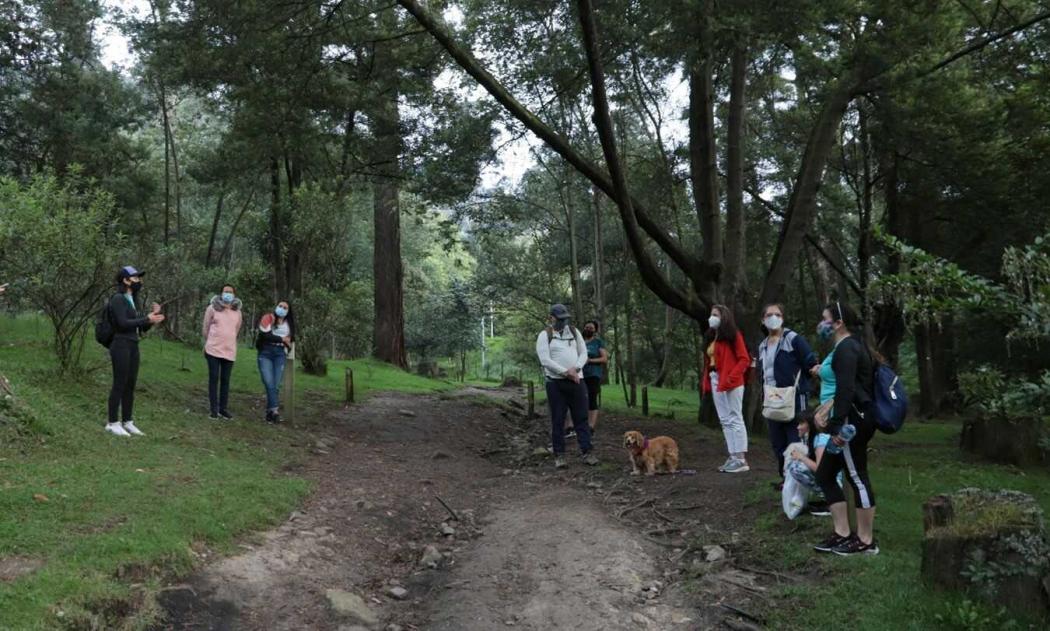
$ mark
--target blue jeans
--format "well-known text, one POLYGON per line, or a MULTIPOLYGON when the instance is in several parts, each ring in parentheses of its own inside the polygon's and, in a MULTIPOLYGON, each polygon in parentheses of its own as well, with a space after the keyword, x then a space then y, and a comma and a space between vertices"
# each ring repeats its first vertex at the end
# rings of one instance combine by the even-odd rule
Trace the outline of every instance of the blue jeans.
POLYGON ((260 374, 267 396, 267 410, 277 410, 279 406, 279 392, 287 356, 283 345, 265 345, 258 353, 258 365, 260 374))
POLYGON ((565 435, 564 422, 567 410, 571 412, 573 423, 581 453, 586 454, 591 451, 591 434, 588 422, 588 395, 586 385, 582 380, 578 384, 568 379, 546 379, 546 390, 551 416, 552 426, 551 430, 553 451, 557 457, 565 453, 565 435))

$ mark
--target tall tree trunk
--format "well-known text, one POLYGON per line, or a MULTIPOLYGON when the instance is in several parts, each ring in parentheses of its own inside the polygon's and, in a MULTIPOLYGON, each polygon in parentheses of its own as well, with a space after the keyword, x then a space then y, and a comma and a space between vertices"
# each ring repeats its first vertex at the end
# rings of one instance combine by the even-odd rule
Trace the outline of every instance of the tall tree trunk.
POLYGON ((564 208, 570 253, 570 281, 575 319, 580 322, 584 318, 582 294, 580 283, 580 276, 578 250, 578 244, 576 234, 575 212, 573 208, 571 191, 567 190, 564 199, 564 208))
POLYGON ((714 82, 713 78, 714 48, 712 23, 714 8, 714 0, 701 0, 699 23, 699 56, 690 63, 689 80, 689 153, 691 166, 690 175, 703 243, 703 261, 713 266, 723 262, 723 253, 719 201, 714 116, 714 82))
POLYGON ((875 183, 873 179, 872 166, 871 145, 869 137, 867 108, 861 103, 858 108, 859 132, 859 141, 862 165, 861 174, 861 195, 858 243, 858 264, 857 268, 858 282, 862 291, 861 304, 862 319, 866 323, 872 323, 870 303, 868 299, 868 289, 870 277, 871 241, 871 227, 873 212, 873 199, 875 183))
POLYGON ((746 268, 745 249, 746 228, 743 201, 744 154, 743 150, 745 127, 745 94, 748 53, 745 45, 738 42, 733 48, 731 58, 730 97, 727 125, 727 210, 726 221, 724 294, 728 297, 729 303, 738 307, 742 307, 746 268))
POLYGON ((812 225, 816 212, 816 198, 830 153, 835 143, 836 133, 848 104, 852 101, 855 87, 859 81, 837 82, 831 86, 817 120, 812 128, 790 198, 781 233, 772 262, 764 283, 759 304, 767 304, 778 301, 784 294, 807 233, 812 225))
MULTIPOLYGON (((596 311, 596 317, 600 325, 604 328, 605 324, 604 277, 604 266, 603 255, 604 247, 602 231, 600 193, 595 186, 591 188, 594 217, 594 225, 593 229, 594 247, 593 263, 594 277, 594 296, 596 311)), ((604 371, 606 377, 609 371, 604 371)))
POLYGON ((280 192, 280 176, 279 163, 277 157, 272 155, 269 164, 271 203, 270 214, 269 257, 273 266, 274 294, 273 299, 278 300, 286 299, 287 293, 283 261, 283 223, 281 215, 280 192))
POLYGON ((376 358, 402 368, 407 368, 404 328, 403 287, 403 267, 400 244, 400 209, 399 205, 400 157, 402 146, 396 77, 397 68, 391 48, 394 42, 383 42, 376 45, 375 56, 376 68, 388 74, 389 80, 385 93, 379 95, 376 110, 373 114, 375 162, 377 166, 377 175, 374 180, 374 326, 373 353, 376 358))
POLYGON ((205 267, 209 269, 212 265, 212 259, 217 236, 217 232, 223 208, 225 195, 225 191, 220 191, 218 198, 215 212, 213 218, 205 260, 205 267))

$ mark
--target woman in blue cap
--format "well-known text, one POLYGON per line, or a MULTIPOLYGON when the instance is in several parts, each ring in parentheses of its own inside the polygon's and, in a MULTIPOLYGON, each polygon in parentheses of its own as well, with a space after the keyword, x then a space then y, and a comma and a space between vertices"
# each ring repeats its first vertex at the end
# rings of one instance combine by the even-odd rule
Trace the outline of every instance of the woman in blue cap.
POLYGON ((116 279, 116 291, 109 301, 109 316, 113 325, 114 335, 109 348, 113 373, 113 382, 108 402, 108 422, 104 429, 114 435, 124 437, 145 435, 136 426, 133 419, 134 394, 139 366, 139 344, 140 335, 165 319, 159 304, 153 303, 150 313, 144 315, 139 309, 138 294, 142 286, 142 277, 145 273, 127 265, 119 270, 116 279))

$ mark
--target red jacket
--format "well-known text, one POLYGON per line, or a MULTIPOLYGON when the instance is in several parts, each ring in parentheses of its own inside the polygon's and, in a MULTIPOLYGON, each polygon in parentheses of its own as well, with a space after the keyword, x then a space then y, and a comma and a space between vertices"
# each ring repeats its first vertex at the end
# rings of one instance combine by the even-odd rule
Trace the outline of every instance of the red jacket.
MULTIPOLYGON (((746 376, 750 367, 751 359, 742 334, 738 332, 735 343, 719 340, 715 342, 714 358, 719 376, 718 392, 725 392, 745 384, 746 376)), ((703 352, 704 366, 702 381, 703 385, 703 391, 706 393, 711 391, 710 375, 710 358, 705 347, 703 352)))

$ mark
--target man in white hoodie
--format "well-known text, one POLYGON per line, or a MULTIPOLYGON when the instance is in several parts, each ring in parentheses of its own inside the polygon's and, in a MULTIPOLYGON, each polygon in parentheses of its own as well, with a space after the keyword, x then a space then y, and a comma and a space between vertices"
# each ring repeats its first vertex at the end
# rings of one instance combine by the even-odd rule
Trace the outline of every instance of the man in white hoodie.
POLYGON ((546 391, 551 418, 551 435, 556 468, 566 468, 564 421, 567 409, 571 414, 583 462, 588 465, 596 465, 600 462, 592 453, 591 435, 588 423, 588 399, 582 371, 588 360, 586 345, 580 332, 569 324, 570 313, 563 304, 556 304, 551 307, 548 327, 539 333, 536 343, 536 351, 545 375, 546 391))

